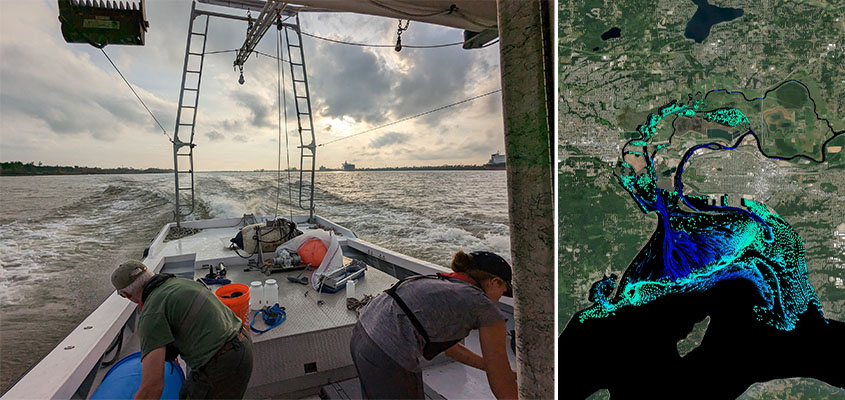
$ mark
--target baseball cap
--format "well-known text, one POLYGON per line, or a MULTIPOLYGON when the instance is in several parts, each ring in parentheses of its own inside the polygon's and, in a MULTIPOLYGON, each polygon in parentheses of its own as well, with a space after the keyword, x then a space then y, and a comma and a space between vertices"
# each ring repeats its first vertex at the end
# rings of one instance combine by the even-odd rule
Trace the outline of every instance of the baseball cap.
POLYGON ((129 260, 119 265, 113 272, 111 276, 111 280, 116 290, 121 290, 126 288, 148 269, 142 262, 134 260, 129 260))
POLYGON ((495 253, 483 251, 474 251, 470 253, 475 263, 476 269, 482 270, 502 279, 506 282, 508 289, 503 295, 507 297, 513 297, 512 280, 512 270, 507 261, 495 253))

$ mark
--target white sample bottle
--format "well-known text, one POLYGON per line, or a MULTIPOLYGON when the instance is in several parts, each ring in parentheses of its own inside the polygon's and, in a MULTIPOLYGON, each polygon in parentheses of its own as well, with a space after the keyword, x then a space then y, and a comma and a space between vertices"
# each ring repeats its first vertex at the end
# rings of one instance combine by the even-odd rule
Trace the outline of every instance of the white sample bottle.
POLYGON ((264 307, 271 307, 279 302, 279 289, 277 283, 275 279, 266 279, 264 286, 264 301, 265 299, 264 307))
POLYGON ((250 309, 254 311, 258 310, 263 308, 263 300, 264 296, 263 289, 263 285, 261 281, 254 281, 250 283, 250 309))
POLYGON ((346 284, 346 299, 355 298, 355 291, 356 281, 352 279, 350 279, 346 284))

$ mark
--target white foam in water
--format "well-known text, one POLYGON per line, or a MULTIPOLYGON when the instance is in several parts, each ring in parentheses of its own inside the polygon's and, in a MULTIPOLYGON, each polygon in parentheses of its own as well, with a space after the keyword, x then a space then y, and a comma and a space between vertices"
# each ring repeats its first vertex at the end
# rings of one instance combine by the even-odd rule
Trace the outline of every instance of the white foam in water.
POLYGON ((257 215, 265 215, 269 205, 275 205, 275 191, 272 195, 268 192, 275 190, 275 182, 249 173, 239 173, 226 175, 216 173, 203 176, 199 184, 200 199, 209 209, 212 218, 225 218, 240 217, 248 212, 257 215))
POLYGON ((76 203, 68 204, 57 209, 56 215, 48 215, 40 220, 21 220, 0 226, 0 296, 0 302, 5 306, 19 305, 26 300, 19 294, 47 282, 64 279, 64 274, 81 264, 91 256, 111 247, 120 247, 119 238, 138 228, 131 223, 148 218, 148 196, 143 196, 141 191, 115 185, 98 184, 82 190, 95 194, 86 197, 76 203))
POLYGON ((138 209, 138 202, 130 200, 117 200, 111 202, 107 210, 112 213, 119 213, 129 211, 133 211, 138 209))
POLYGON ((433 227, 415 238, 411 238, 418 246, 431 248, 429 250, 445 255, 449 260, 453 253, 459 249, 467 251, 490 251, 498 254, 510 262, 509 236, 492 234, 477 236, 463 229, 450 227, 433 227))
POLYGON ((457 244, 463 247, 477 245, 482 241, 478 238, 477 238, 467 231, 459 228, 449 227, 433 227, 428 230, 418 237, 421 241, 428 243, 442 243, 457 244))
POLYGON ((506 183, 503 176, 492 174, 475 174, 462 171, 435 174, 422 172, 366 172, 318 174, 318 194, 325 193, 326 200, 316 199, 317 213, 351 229, 363 239, 402 253, 441 265, 446 265, 457 249, 494 251, 509 259, 509 232, 507 220, 499 221, 502 217, 507 218, 506 183), (432 190, 447 187, 466 187, 459 195, 450 189, 432 190), (490 180, 467 185, 468 181, 480 180, 490 180))
MULTIPOLYGON (((509 259, 509 245, 507 221, 492 222, 507 214, 505 201, 490 201, 506 198, 505 181, 497 182, 495 174, 474 174, 456 171, 452 173, 417 173, 365 172, 317 174, 316 213, 352 229, 365 240, 427 261, 445 265, 457 249, 494 251, 509 259), (452 187, 480 177, 492 181, 463 186, 466 190, 458 202, 452 190, 430 190, 437 187, 452 187)), ((125 245, 113 242, 126 234, 127 229, 134 229, 150 213, 168 214, 172 205, 172 174, 112 177, 100 177, 77 189, 91 194, 78 203, 62 207, 62 216, 28 224, 18 221, 0 227, 0 269, 0 283, 6 292, 14 292, 9 282, 27 285, 50 277, 62 257, 72 256, 82 250, 125 245)), ((239 217, 246 213, 262 215, 275 211, 277 185, 275 173, 197 173, 198 201, 208 209, 207 217, 220 218, 239 217)), ((282 173, 280 214, 287 215, 289 211, 286 173, 282 173)), ((294 202, 298 203, 298 193, 293 191, 294 202)), ((295 206, 293 213, 306 213, 295 206)), ((151 238, 132 239, 148 242, 151 238)))
POLYGON ((489 247, 489 251, 493 252, 504 258, 510 263, 512 262, 510 251, 510 234, 497 234, 491 233, 484 236, 484 243, 489 247))
POLYGON ((44 257, 55 257, 59 255, 49 244, 53 239, 62 236, 54 231, 41 232, 30 229, 30 224, 16 222, 0 226, 0 304, 11 306, 19 304, 23 300, 19 293, 25 289, 36 285, 50 278, 52 274, 46 269, 50 269, 42 261, 44 257))
POLYGON ((247 212, 242 201, 230 198, 225 194, 216 194, 212 195, 202 195, 202 199, 208 206, 212 215, 216 218, 228 218, 241 216, 247 212))

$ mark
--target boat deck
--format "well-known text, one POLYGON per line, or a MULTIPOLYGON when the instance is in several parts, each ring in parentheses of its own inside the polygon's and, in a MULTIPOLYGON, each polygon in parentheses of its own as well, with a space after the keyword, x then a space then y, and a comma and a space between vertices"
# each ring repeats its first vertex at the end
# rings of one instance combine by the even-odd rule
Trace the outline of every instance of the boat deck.
MULTIPOLYGON (((269 276, 254 270, 245 273, 246 263, 239 265, 227 265, 227 278, 234 283, 240 283, 249 286, 250 282, 275 279, 278 285, 279 305, 285 308, 286 320, 280 325, 265 333, 258 334, 253 333, 253 342, 258 343, 279 338, 304 334, 354 325, 357 321, 356 312, 347 309, 345 289, 335 293, 323 293, 314 291, 311 286, 290 282, 287 277, 310 277, 313 271, 309 270, 275 273, 269 276)), ((364 295, 377 295, 392 285, 397 280, 385 273, 373 268, 368 268, 364 276, 356 281, 355 297, 360 298, 364 295)), ((260 316, 253 327, 262 330, 267 328, 260 316)), ((200 278, 206 274, 208 269, 197 269, 194 278, 200 278)), ((223 285, 209 285, 214 291, 223 285)), ((346 264, 352 259, 344 258, 346 264)))
MULTIPOLYGON (((275 397, 281 394, 289 395, 307 394, 309 388, 354 376, 349 348, 349 339, 357 318, 355 311, 347 309, 345 289, 335 293, 323 293, 314 291, 310 285, 289 282, 286 277, 311 277, 311 269, 266 275, 257 270, 243 271, 247 266, 244 259, 242 264, 227 264, 227 278, 233 282, 248 285, 251 281, 273 279, 278 281, 279 305, 285 308, 286 318, 282 324, 264 333, 252 333, 255 354, 253 371, 248 397, 275 397)), ((392 285, 397 280, 385 273, 374 268, 368 268, 364 276, 357 280, 355 291, 357 299, 367 295, 377 295, 392 285)), ((255 329, 262 330, 267 328, 260 315, 254 323, 255 329)), ((203 277, 208 269, 195 269, 195 277, 203 277)), ((213 290, 221 285, 210 285, 213 290)), ((347 264, 352 259, 344 259, 347 264)))
MULTIPOLYGON (((204 277, 209 271, 209 265, 225 264, 228 280, 249 286, 250 282, 275 278, 279 289, 279 304, 286 309, 286 321, 265 333, 252 335, 255 352, 253 372, 247 394, 247 398, 313 398, 323 386, 356 379, 356 374, 349 351, 351 332, 357 318, 356 313, 346 307, 346 292, 318 293, 308 285, 291 282, 286 277, 311 277, 311 269, 266 275, 258 270, 248 268, 247 260, 230 249, 230 241, 244 225, 243 219, 192 221, 182 226, 201 229, 196 233, 179 239, 164 241, 170 226, 165 227, 150 246, 145 263, 157 272, 166 272, 192 279, 204 277)), ((355 297, 359 299, 365 295, 378 295, 395 282, 396 269, 418 273, 431 273, 436 266, 387 250, 360 240, 350 231, 320 218, 316 226, 295 219, 300 230, 327 229, 333 230, 342 244, 345 265, 354 259, 370 260, 366 273, 356 282, 355 297), (393 267, 383 271, 385 263, 396 264, 398 256, 404 260, 403 268, 393 267), (413 270, 421 265, 429 270, 413 270)), ((493 398, 484 372, 463 365, 441 355, 422 365, 429 398, 493 398)), ((137 338, 133 335, 126 340, 121 353, 122 357, 138 350, 137 338)), ((463 343, 480 354, 478 337, 474 332, 463 343)), ((108 368, 100 368, 88 396, 92 394, 108 368)), ((254 328, 263 329, 267 327, 259 317, 254 328)), ((511 364, 515 365, 515 357, 507 346, 511 364)), ((504 305, 503 310, 512 314, 510 306, 504 305)), ((271 258, 273 253, 264 253, 265 259, 271 258)), ((213 291, 222 285, 210 285, 213 291)), ((106 301, 126 301, 112 298, 106 301)))

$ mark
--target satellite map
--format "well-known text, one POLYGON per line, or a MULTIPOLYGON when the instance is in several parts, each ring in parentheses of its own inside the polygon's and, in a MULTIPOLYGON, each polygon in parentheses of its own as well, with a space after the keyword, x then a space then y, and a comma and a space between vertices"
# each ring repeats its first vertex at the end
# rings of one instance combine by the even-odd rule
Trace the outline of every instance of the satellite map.
POLYGON ((845 352, 845 185, 845 1, 725 1, 689 0, 676 2, 564 0, 559 2, 559 268, 560 392, 564 398, 641 396, 685 398, 845 398, 845 375, 836 367, 845 352))

